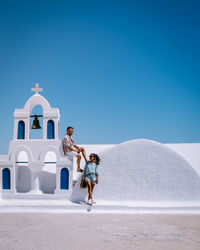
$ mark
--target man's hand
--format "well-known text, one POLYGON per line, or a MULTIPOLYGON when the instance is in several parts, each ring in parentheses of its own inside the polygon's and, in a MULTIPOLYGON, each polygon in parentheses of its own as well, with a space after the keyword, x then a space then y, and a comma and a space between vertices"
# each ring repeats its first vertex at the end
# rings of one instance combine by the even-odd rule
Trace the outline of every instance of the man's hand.
POLYGON ((79 151, 76 152, 80 153, 81 152, 81 148, 74 144, 73 146, 79 151))

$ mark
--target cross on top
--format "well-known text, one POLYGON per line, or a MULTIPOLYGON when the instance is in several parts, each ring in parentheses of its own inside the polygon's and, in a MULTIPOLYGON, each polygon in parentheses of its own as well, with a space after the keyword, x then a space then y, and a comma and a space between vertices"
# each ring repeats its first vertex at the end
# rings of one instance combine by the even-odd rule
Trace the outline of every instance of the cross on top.
POLYGON ((38 93, 43 91, 43 88, 39 88, 39 84, 37 82, 35 85, 35 88, 31 88, 31 91, 35 91, 35 94, 39 94, 38 93))

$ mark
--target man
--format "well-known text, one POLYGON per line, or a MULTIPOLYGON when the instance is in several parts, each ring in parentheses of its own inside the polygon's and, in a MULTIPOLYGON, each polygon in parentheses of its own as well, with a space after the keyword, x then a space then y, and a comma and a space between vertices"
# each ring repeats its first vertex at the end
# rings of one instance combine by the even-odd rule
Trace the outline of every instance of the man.
POLYGON ((83 156, 85 160, 86 158, 85 149, 76 145, 75 144, 73 139, 72 136, 74 129, 74 128, 70 126, 71 127, 67 127, 67 133, 64 137, 62 141, 63 148, 64 154, 69 156, 76 157, 77 159, 77 171, 79 172, 83 172, 83 171, 80 167, 81 156, 80 154, 81 152, 83 156))

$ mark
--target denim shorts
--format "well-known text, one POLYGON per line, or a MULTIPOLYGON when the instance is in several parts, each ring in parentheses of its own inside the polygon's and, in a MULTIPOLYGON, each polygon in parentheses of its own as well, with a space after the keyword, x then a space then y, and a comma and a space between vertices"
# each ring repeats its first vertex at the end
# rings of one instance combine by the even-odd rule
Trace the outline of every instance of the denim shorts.
POLYGON ((89 174, 85 176, 85 181, 88 182, 86 181, 91 181, 93 184, 96 183, 96 175, 94 174, 89 174))

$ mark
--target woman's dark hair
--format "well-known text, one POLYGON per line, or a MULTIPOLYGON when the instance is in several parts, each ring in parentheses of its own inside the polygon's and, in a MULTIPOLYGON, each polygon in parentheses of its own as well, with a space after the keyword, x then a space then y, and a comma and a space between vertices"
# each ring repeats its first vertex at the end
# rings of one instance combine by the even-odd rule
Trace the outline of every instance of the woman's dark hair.
POLYGON ((95 160, 94 160, 97 165, 99 165, 100 161, 100 159, 98 155, 93 153, 90 154, 93 156, 94 156, 95 160))

